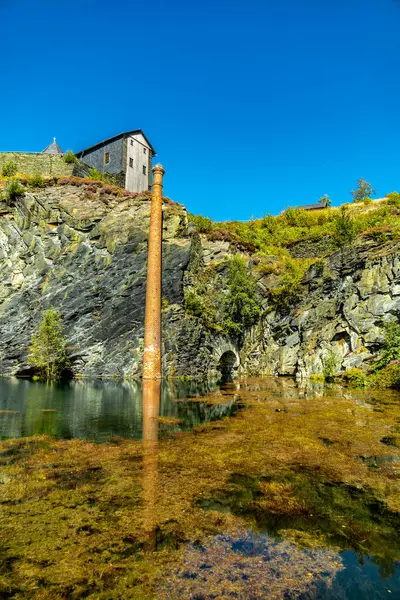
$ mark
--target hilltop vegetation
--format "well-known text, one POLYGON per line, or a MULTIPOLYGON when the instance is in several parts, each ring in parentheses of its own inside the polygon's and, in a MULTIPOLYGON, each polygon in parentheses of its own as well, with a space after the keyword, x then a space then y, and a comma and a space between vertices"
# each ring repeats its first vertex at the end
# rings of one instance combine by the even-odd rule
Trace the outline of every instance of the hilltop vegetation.
POLYGON ((355 202, 335 208, 330 207, 316 211, 307 211, 303 209, 290 207, 278 216, 267 215, 262 218, 243 222, 236 221, 214 222, 210 219, 201 215, 189 215, 189 220, 193 222, 199 232, 206 235, 209 240, 224 240, 251 254, 255 263, 255 271, 259 271, 262 275, 277 275, 275 288, 270 290, 270 299, 286 305, 296 300, 300 292, 300 284, 311 265, 317 263, 317 269, 324 270, 324 258, 334 251, 349 244, 369 238, 378 241, 400 237, 400 193, 392 192, 386 198, 374 201, 369 198, 361 202, 355 202))
POLYGON ((201 215, 189 215, 199 232, 206 234, 210 240, 225 240, 246 245, 248 250, 260 256, 275 256, 281 259, 291 256, 291 250, 295 244, 301 241, 315 242, 327 237, 328 244, 323 252, 319 252, 315 257, 323 257, 335 248, 341 246, 359 236, 383 237, 388 234, 400 236, 400 193, 393 192, 385 198, 378 200, 345 204, 338 208, 329 208, 313 211, 290 207, 278 216, 267 215, 262 218, 243 222, 236 221, 214 222, 210 219, 201 215), (342 236, 345 231, 348 235, 347 239, 342 236))

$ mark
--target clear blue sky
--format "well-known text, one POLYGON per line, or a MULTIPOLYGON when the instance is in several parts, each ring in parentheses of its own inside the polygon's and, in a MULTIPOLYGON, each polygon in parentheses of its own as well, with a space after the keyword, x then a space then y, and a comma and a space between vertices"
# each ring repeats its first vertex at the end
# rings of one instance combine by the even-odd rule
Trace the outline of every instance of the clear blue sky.
POLYGON ((316 201, 327 192, 335 204, 350 201, 349 193, 360 176, 372 182, 379 196, 400 187, 400 0, 204 0, 200 2, 169 0, 138 1, 132 0, 0 0, 1 43, 0 150, 41 151, 55 136, 62 148, 76 151, 125 130, 142 128, 156 149, 159 161, 166 167, 165 193, 194 212, 220 219, 242 219, 280 211, 285 207, 316 201))

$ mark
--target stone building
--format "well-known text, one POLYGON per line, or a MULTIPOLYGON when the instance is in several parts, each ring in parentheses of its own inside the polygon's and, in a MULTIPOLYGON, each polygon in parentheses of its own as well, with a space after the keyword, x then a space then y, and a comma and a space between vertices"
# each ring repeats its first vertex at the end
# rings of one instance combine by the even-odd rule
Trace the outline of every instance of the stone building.
POLYGON ((132 192, 140 192, 148 190, 152 183, 152 159, 156 152, 141 129, 121 133, 76 153, 77 159, 100 171, 113 175, 118 185, 132 192))

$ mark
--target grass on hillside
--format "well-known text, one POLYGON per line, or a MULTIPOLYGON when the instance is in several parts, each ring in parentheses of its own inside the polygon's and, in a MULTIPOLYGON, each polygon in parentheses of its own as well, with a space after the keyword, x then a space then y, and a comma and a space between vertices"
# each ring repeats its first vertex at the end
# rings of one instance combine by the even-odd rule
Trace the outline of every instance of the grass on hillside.
POLYGON ((337 249, 364 238, 369 238, 380 242, 400 236, 400 193, 393 192, 385 198, 374 201, 359 202, 311 212, 300 208, 289 208, 278 216, 267 215, 262 218, 245 222, 233 221, 213 222, 207 217, 189 214, 189 221, 195 225, 199 233, 205 234, 210 241, 228 241, 239 250, 251 254, 253 261, 253 273, 257 273, 261 276, 270 275, 268 286, 269 306, 283 310, 298 301, 304 293, 302 284, 305 274, 313 264, 324 274, 325 264, 325 257, 337 249))
MULTIPOLYGON (((278 216, 267 215, 262 218, 243 222, 236 221, 212 222, 210 218, 189 214, 189 220, 193 222, 200 233, 205 233, 210 240, 224 240, 239 244, 246 245, 248 250, 256 253, 260 256, 275 256, 283 259, 290 256, 290 248, 298 242, 303 241, 315 242, 329 237, 335 247, 342 245, 338 230, 341 214, 345 213, 354 231, 354 237, 362 234, 380 238, 389 232, 393 235, 400 235, 400 193, 392 192, 388 197, 376 201, 362 202, 347 204, 337 208, 328 208, 316 211, 309 211, 299 208, 294 209, 290 207, 278 216)), ((316 258, 324 254, 318 253, 316 258)))

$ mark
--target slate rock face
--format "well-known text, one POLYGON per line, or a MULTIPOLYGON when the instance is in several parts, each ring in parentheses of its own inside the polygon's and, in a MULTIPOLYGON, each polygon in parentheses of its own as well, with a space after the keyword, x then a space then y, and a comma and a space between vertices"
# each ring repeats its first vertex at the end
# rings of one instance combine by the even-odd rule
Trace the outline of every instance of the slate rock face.
MULTIPOLYGON (((0 374, 28 374, 27 349, 46 309, 52 305, 62 313, 74 373, 101 376, 141 376, 150 200, 148 194, 136 195, 96 182, 67 180, 63 184, 28 193, 10 207, 0 200, 0 374)), ((326 258, 323 270, 313 265, 303 279, 301 299, 296 305, 280 309, 269 306, 269 288, 280 283, 276 276, 262 277, 252 262, 263 312, 261 319, 241 340, 228 338, 215 328, 207 328, 202 318, 186 315, 184 307, 184 289, 192 289, 200 268, 212 274, 210 285, 223 295, 226 288, 226 262, 237 250, 225 241, 211 241, 188 226, 186 209, 166 199, 163 206, 163 375, 215 376, 223 353, 234 357, 240 373, 307 376, 322 373, 328 358, 334 357, 337 373, 353 367, 369 365, 382 347, 384 322, 400 316, 400 242, 393 240, 380 243, 364 239, 344 249, 334 251, 326 258)))
MULTIPOLYGON (((90 375, 134 375, 139 373, 143 342, 147 241, 150 207, 149 196, 118 198, 99 187, 93 191, 89 185, 76 186, 65 185, 46 189, 35 194, 28 194, 7 211, 3 205, 0 220, 0 267, 1 271, 0 300, 0 369, 2 373, 18 373, 26 370, 27 346, 42 317, 42 310, 53 304, 62 313, 74 371, 90 375)), ((164 229, 164 295, 170 304, 181 304, 183 271, 188 263, 190 240, 178 237, 178 232, 186 227, 186 212, 181 205, 165 206, 164 229)))
POLYGON ((247 335, 241 354, 242 367, 246 372, 285 375, 309 376, 323 373, 327 358, 333 358, 336 372, 340 373, 350 368, 371 366, 384 341, 384 324, 389 320, 400 319, 400 298, 399 294, 400 274, 400 242, 393 240, 380 243, 360 238, 355 244, 329 254, 322 274, 312 266, 303 281, 303 290, 300 301, 289 309, 268 311, 262 322, 247 335))

